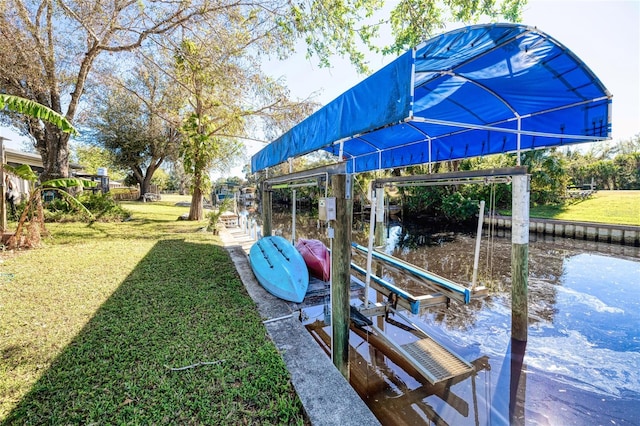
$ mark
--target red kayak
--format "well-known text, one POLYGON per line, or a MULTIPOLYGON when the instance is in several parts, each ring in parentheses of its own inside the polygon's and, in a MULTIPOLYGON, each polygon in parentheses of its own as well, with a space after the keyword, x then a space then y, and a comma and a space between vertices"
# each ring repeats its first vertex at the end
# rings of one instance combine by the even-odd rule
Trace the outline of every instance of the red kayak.
POLYGON ((304 239, 300 238, 295 246, 302 256, 311 275, 325 282, 329 281, 330 277, 331 260, 329 252, 327 248, 320 240, 310 239, 304 239))

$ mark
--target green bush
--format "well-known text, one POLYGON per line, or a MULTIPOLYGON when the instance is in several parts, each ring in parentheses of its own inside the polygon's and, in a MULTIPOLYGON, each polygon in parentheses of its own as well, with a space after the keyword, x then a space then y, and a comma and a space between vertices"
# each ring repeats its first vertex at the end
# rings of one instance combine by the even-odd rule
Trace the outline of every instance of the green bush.
POLYGON ((478 211, 478 202, 465 197, 459 192, 453 192, 443 198, 440 207, 441 213, 450 220, 462 222, 473 218, 478 211))
MULTIPOLYGON (((113 222, 124 221, 130 217, 131 213, 114 201, 110 194, 94 193, 83 192, 76 198, 93 216, 93 220, 104 222, 113 222)), ((45 220, 49 222, 80 222, 90 220, 87 216, 85 212, 72 203, 69 202, 63 198, 56 198, 51 201, 45 203, 45 220)))
POLYGON ((460 186, 443 186, 419 187, 404 189, 404 195, 403 202, 406 210, 410 217, 428 217, 435 221, 460 222, 464 222, 475 217, 478 211, 478 192, 468 191, 469 188, 475 189, 479 185, 462 185, 460 186))

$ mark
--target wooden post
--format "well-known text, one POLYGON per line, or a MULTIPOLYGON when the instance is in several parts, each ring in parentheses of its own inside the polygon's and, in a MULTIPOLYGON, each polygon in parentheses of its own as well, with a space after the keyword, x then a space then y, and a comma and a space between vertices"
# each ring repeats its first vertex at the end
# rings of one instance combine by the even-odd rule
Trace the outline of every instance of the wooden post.
POLYGON ((332 359, 334 364, 347 380, 349 379, 349 333, 350 311, 350 274, 351 252, 351 236, 353 216, 353 201, 351 195, 351 185, 347 185, 347 175, 332 175, 332 182, 333 193, 336 199, 336 216, 332 258, 332 271, 331 294, 332 316, 332 359))
MULTIPOLYGON (((376 220, 375 229, 374 246, 379 247, 385 244, 385 225, 384 220, 385 216, 384 205, 384 193, 385 195, 384 187, 375 188, 376 194, 375 198, 376 202, 376 220)), ((385 316, 377 316, 377 325, 381 330, 385 330, 385 316)), ((383 271, 382 262, 377 262, 375 273, 378 277, 382 277, 383 271)), ((380 303, 385 301, 385 296, 378 292, 376 292, 376 301, 380 303)))
POLYGON ((264 184, 262 194, 262 215, 263 219, 262 232, 262 237, 271 236, 272 232, 272 190, 265 185, 264 184))
POLYGON ((512 338, 511 343, 510 378, 509 418, 511 426, 524 426, 526 423, 525 411, 526 389, 526 366, 524 363, 524 358, 527 342, 519 341, 512 338))
POLYGON ((530 196, 528 175, 518 175, 512 177, 512 249, 511 264, 512 286, 512 326, 511 330, 512 338, 521 341, 527 341, 528 329, 528 254, 529 232, 529 208, 530 196))

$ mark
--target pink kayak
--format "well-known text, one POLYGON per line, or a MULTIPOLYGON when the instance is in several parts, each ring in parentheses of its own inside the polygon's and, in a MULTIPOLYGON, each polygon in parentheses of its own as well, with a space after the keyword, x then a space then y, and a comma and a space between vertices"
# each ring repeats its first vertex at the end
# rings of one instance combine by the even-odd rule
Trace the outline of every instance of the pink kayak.
POLYGON ((323 281, 329 281, 330 277, 331 261, 329 252, 327 248, 320 240, 310 239, 304 239, 300 238, 295 246, 302 256, 311 275, 323 281))

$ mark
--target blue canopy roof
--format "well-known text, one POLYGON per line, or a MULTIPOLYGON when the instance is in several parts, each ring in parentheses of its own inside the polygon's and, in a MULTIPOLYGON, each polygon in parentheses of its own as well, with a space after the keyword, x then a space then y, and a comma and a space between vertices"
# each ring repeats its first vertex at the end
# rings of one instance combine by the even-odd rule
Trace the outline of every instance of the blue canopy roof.
POLYGON ((407 52, 379 71, 344 93, 271 143, 252 157, 252 171, 256 172, 302 155, 322 149, 342 156, 350 173, 427 163, 609 139, 611 134, 611 95, 589 68, 567 48, 536 28, 513 24, 489 24, 466 27, 440 35, 407 52))

